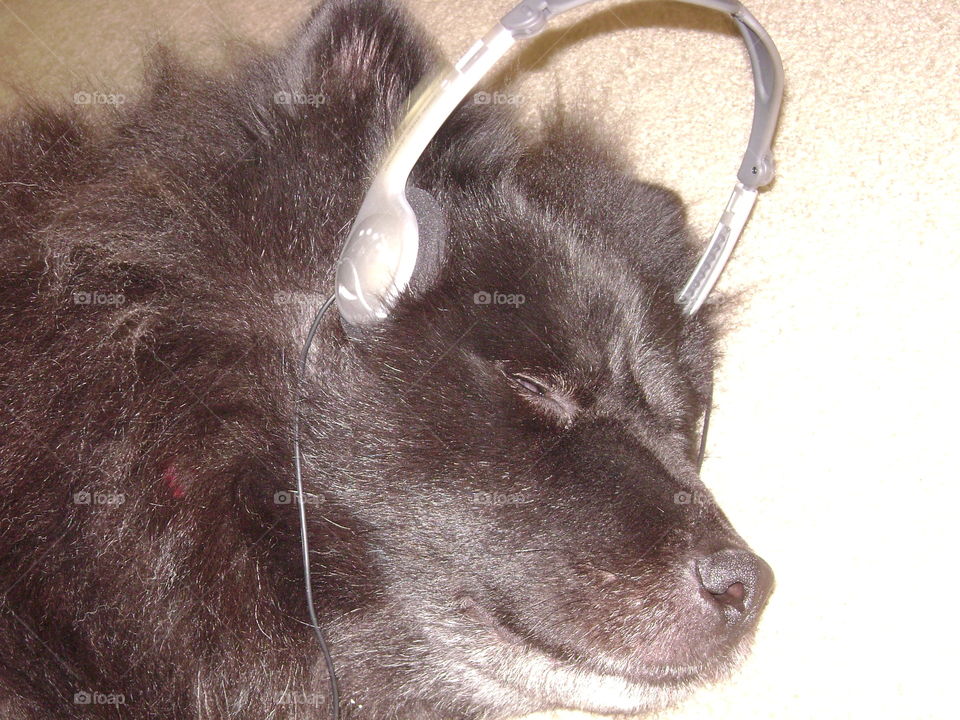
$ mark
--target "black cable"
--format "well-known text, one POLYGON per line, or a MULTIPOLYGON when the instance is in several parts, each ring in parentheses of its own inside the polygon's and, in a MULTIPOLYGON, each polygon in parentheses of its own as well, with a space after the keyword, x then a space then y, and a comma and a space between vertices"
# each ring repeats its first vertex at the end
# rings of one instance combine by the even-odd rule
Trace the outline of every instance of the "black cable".
POLYGON ((700 438, 699 448, 697 458, 697 464, 698 472, 701 470, 705 455, 706 445, 713 400, 713 381, 711 377, 707 395, 707 404, 703 416, 700 438))
MULTIPOLYGON (((332 706, 331 717, 335 720, 339 720, 340 716, 339 690, 333 661, 326 641, 317 619, 312 591, 309 550, 307 531, 305 502, 301 467, 300 436, 300 387, 298 387, 294 402, 293 437, 295 474, 296 478, 306 598, 309 617, 321 649, 328 671, 332 706)), ((301 385, 306 373, 309 351, 322 319, 335 300, 335 295, 331 295, 320 308, 310 328, 301 353, 298 385, 301 385)))

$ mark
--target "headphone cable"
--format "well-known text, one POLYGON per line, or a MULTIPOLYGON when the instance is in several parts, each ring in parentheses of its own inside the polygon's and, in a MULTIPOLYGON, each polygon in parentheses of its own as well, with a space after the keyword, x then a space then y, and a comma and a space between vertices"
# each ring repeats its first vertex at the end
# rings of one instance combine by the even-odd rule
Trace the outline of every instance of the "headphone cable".
POLYGON ((713 378, 711 377, 708 388, 707 397, 707 403, 703 414, 697 458, 697 471, 701 472, 705 456, 709 426, 713 401, 713 378))
MULTIPOLYGON (((294 462, 296 480, 306 601, 310 622, 317 639, 328 670, 331 701, 331 717, 335 720, 340 720, 339 688, 333 661, 328 645, 318 622, 313 599, 304 492, 301 465, 300 436, 300 388, 298 387, 294 402, 293 434, 294 462)), ((300 355, 298 385, 302 385, 306 373, 309 351, 320 324, 327 311, 335 301, 335 295, 331 295, 323 304, 317 313, 307 335, 300 355)))

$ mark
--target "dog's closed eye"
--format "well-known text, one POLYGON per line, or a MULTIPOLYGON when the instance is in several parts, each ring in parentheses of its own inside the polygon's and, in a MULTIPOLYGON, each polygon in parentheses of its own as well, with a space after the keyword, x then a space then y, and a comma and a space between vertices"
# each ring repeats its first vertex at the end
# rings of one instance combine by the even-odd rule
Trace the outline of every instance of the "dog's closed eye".
POLYGON ((547 418, 566 426, 571 423, 579 411, 579 407, 573 398, 556 383, 524 372, 510 372, 502 369, 503 374, 519 396, 547 418))

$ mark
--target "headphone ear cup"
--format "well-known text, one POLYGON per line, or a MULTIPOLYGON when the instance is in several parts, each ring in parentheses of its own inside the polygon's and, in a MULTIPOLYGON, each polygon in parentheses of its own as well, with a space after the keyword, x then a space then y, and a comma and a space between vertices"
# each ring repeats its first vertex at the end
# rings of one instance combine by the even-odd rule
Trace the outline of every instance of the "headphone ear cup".
POLYGON ((445 255, 446 239, 448 225, 445 213, 431 194, 417 187, 409 186, 404 193, 417 218, 419 244, 416 264, 410 283, 410 288, 415 295, 423 294, 431 288, 441 272, 445 255))

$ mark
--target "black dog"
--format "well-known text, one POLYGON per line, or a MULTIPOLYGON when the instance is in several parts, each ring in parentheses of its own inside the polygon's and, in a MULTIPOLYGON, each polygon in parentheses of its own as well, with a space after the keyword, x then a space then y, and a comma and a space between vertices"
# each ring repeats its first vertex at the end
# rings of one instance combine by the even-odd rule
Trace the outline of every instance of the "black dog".
POLYGON ((4 718, 326 718, 327 672, 306 619, 291 457, 293 399, 303 397, 305 478, 317 607, 342 683, 344 716, 362 718, 495 718, 559 707, 630 713, 661 706, 728 672, 743 654, 772 585, 769 567, 748 551, 698 479, 693 456, 714 357, 715 322, 704 314, 684 320, 673 298, 697 256, 680 201, 667 190, 638 182, 588 133, 556 120, 538 140, 524 137, 504 107, 465 103, 435 139, 412 179, 439 200, 448 228, 444 255, 433 272, 421 275, 387 323, 354 337, 331 312, 323 322, 301 385, 296 360, 312 317, 331 289, 334 261, 407 95, 435 61, 435 53, 398 11, 381 1, 333 1, 319 9, 282 55, 253 60, 229 79, 200 76, 161 56, 144 97, 117 113, 110 126, 85 124, 67 113, 40 112, 7 123, 0 148, 1 450, 0 462, 0 712, 4 718))

